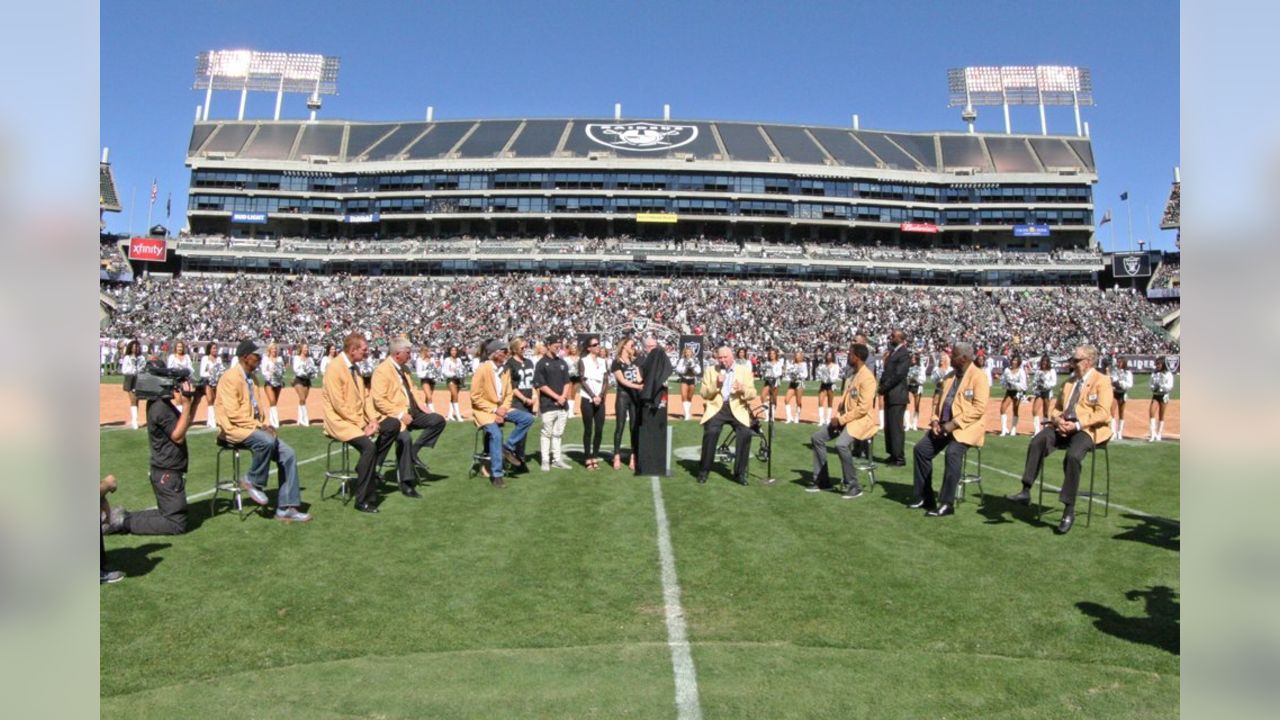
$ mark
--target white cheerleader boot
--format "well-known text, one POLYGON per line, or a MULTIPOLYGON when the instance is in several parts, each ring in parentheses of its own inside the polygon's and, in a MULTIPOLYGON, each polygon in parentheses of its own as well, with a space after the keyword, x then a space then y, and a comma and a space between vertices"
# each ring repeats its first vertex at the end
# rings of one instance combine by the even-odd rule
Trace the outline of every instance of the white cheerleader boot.
POLYGON ((1155 436, 1155 440, 1158 442, 1162 441, 1163 430, 1165 425, 1164 421, 1160 421, 1155 436))
POLYGON ((278 415, 278 408, 273 406, 269 408, 269 423, 271 427, 279 429, 280 425, 278 415))
POLYGON ((138 409, 136 405, 130 408, 130 425, 133 430, 138 430, 138 409))
POLYGON ((1154 417, 1149 422, 1149 431, 1148 442, 1156 442, 1156 425, 1157 421, 1154 417))
POLYGON ((691 407, 692 403, 689 401, 682 401, 683 413, 683 419, 688 422, 691 418, 691 407))

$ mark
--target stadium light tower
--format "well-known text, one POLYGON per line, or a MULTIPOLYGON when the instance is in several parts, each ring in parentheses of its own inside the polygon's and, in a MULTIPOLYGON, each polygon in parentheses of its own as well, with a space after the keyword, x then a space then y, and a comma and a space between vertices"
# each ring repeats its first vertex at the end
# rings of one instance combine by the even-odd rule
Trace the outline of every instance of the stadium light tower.
POLYGON ((276 95, 274 120, 279 120, 283 93, 309 93, 307 105, 311 112, 309 120, 314 121, 321 104, 320 95, 337 95, 337 77, 340 63, 339 58, 317 54, 268 52, 245 50, 202 51, 196 58, 193 89, 204 89, 206 93, 201 119, 207 122, 213 90, 237 90, 241 91, 238 120, 243 120, 248 91, 275 91, 276 95))
POLYGON ((973 123, 976 118, 975 105, 1003 106, 1006 135, 1011 133, 1009 105, 1039 105, 1041 133, 1047 135, 1045 105, 1071 105, 1074 109, 1077 136, 1083 136, 1080 112, 1081 105, 1093 105, 1091 74, 1089 69, 1071 66, 972 66, 948 69, 949 107, 963 107, 962 118, 969 126, 969 132, 973 132, 973 123))

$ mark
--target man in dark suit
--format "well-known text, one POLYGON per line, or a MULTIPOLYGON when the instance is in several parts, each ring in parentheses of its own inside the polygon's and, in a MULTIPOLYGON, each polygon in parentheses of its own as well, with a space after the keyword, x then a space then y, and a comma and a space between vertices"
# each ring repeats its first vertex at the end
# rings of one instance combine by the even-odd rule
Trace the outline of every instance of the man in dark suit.
POLYGON ((885 439, 889 465, 905 466, 904 435, 904 415, 908 401, 907 378, 910 365, 910 353, 906 346, 906 333, 900 329, 894 329, 889 336, 889 342, 891 349, 880 380, 879 391, 884 398, 885 420, 885 439))

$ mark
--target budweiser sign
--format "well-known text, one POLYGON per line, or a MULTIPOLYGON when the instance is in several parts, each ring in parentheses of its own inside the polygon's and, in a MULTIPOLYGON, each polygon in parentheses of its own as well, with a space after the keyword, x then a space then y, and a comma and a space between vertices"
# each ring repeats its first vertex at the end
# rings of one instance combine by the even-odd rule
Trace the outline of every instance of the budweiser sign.
POLYGON ((153 262, 164 262, 167 258, 167 244, 165 238, 154 238, 134 237, 130 240, 128 256, 130 260, 153 262))
POLYGON ((931 223, 909 222, 900 223, 900 231, 914 233, 926 233, 935 234, 939 232, 939 227, 931 223))

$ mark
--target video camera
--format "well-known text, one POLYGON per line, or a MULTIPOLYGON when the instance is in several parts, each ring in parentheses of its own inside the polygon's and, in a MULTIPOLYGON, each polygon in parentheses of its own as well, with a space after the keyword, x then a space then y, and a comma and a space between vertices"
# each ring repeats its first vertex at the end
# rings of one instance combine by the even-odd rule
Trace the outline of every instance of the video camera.
MULTIPOLYGON (((134 392, 139 399, 145 400, 170 399, 174 390, 190 380, 190 370, 183 368, 169 368, 157 363, 148 363, 137 376, 134 392)), ((204 378, 196 381, 192 381, 189 388, 182 391, 185 397, 192 398, 208 384, 204 378)))

